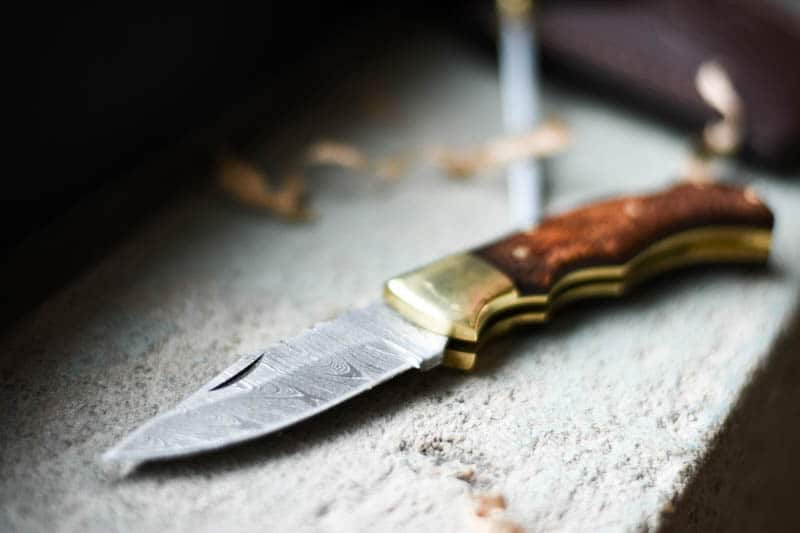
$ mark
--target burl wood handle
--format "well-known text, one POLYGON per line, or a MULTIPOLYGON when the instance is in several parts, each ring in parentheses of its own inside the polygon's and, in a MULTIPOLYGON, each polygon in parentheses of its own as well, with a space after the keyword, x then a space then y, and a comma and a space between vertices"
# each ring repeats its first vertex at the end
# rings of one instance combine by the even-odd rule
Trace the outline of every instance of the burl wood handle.
POLYGON ((564 303, 588 297, 619 295, 634 284, 664 271, 699 263, 741 262, 764 263, 768 257, 773 219, 771 211, 751 189, 717 184, 696 184, 684 183, 652 195, 623 197, 593 204, 547 219, 531 230, 515 234, 468 253, 451 256, 387 282, 385 294, 388 302, 415 323, 452 338, 445 362, 458 367, 472 367, 479 343, 518 324, 545 321, 553 310, 564 303))
POLYGON ((545 220, 534 229, 512 235, 499 241, 477 249, 474 253, 510 277, 521 294, 546 294, 569 273, 587 267, 625 264, 651 246, 663 239, 697 228, 731 228, 735 237, 741 230, 750 228, 770 231, 773 225, 773 215, 751 189, 714 184, 687 184, 675 186, 663 192, 646 196, 618 198, 594 204, 545 220))

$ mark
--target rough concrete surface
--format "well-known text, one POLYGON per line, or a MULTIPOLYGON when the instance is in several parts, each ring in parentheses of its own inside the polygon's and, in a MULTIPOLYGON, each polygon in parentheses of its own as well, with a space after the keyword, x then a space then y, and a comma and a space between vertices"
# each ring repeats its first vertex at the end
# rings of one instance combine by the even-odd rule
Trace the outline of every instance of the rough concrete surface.
MULTIPOLYGON (((464 183, 445 179, 433 168, 415 167, 395 185, 335 170, 315 171, 313 189, 319 221, 295 226, 237 208, 203 187, 158 216, 83 277, 55 295, 1 338, 2 368, 0 395, 0 531, 464 531, 488 525, 474 518, 474 496, 500 492, 509 507, 502 516, 529 531, 618 531, 719 526, 744 509, 719 488, 737 484, 736 468, 744 456, 745 473, 760 479, 753 490, 769 490, 769 471, 759 477, 761 434, 772 434, 785 451, 797 439, 800 409, 783 413, 781 398, 798 398, 797 342, 790 340, 800 284, 800 182, 743 170, 778 215, 771 268, 702 268, 658 280, 621 301, 574 305, 549 324, 491 346, 479 371, 470 375, 444 369, 405 375, 293 429, 215 454, 147 466, 124 478, 102 470, 96 456, 144 420, 176 403, 244 353, 262 347, 320 320, 379 297, 383 279, 399 272, 498 235, 507 229, 503 183, 495 173, 464 183), (756 452, 739 449, 753 440, 756 452), (760 428, 754 437, 741 427, 760 428), (739 452, 725 452, 731 440, 739 452)), ((411 145, 475 143, 499 131, 498 99, 492 62, 445 39, 411 42, 383 67, 366 67, 279 133, 264 139, 257 155, 267 168, 276 168, 309 139, 327 137, 355 142, 381 153, 411 145), (365 103, 377 94, 390 106, 391 114, 370 114, 365 103)), ((572 151, 551 163, 553 206, 568 205, 581 196, 658 187, 674 179, 687 143, 674 132, 559 87, 547 86, 545 105, 574 128, 572 151)))

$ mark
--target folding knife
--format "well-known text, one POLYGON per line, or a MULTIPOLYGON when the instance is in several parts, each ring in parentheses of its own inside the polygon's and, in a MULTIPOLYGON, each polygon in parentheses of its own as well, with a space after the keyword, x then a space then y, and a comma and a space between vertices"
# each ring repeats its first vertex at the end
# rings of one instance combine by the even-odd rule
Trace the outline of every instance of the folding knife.
POLYGON ((538 226, 466 253, 450 256, 386 282, 383 300, 317 325, 299 335, 241 359, 180 404, 145 423, 103 455, 104 460, 131 465, 212 450, 272 433, 319 413, 412 368, 424 370, 440 365, 469 370, 474 366, 478 349, 487 340, 521 324, 545 322, 554 310, 569 302, 597 296, 618 296, 641 281, 668 270, 701 263, 741 263, 764 264, 768 259, 774 216, 752 189, 719 184, 684 183, 652 195, 623 197, 595 203, 542 221, 538 226))

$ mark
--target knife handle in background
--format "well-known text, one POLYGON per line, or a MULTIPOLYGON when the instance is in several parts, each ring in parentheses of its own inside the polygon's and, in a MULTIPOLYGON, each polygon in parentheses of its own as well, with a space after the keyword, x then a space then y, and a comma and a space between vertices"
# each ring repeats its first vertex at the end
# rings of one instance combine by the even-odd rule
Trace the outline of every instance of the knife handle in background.
POLYGON ((477 349, 482 342, 521 324, 544 322, 556 308, 571 301, 600 296, 618 296, 634 285, 659 273, 694 264, 709 263, 765 263, 768 257, 773 223, 772 212, 751 189, 718 184, 683 183, 651 195, 623 197, 596 203, 544 220, 537 227, 510 236, 470 252, 454 255, 388 281, 385 287, 385 299, 405 317, 418 325, 451 338, 445 357, 445 365, 466 369, 474 367, 477 349))

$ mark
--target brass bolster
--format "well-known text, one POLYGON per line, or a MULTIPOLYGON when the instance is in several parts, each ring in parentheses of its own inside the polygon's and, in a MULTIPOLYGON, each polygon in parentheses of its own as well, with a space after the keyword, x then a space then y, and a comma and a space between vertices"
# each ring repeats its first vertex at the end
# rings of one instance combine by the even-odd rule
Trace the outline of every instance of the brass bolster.
POLYGON ((388 281, 385 286, 384 295, 387 302, 411 322, 452 339, 444 358, 444 365, 470 370, 475 364, 475 354, 482 343, 519 325, 546 321, 553 310, 571 301, 600 296, 618 296, 638 283, 663 272, 697 263, 730 262, 766 262, 769 253, 771 233, 769 229, 714 226, 686 231, 658 241, 624 264, 582 268, 565 275, 545 293, 521 296, 509 277, 483 260, 469 253, 453 255, 388 281))

